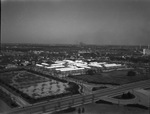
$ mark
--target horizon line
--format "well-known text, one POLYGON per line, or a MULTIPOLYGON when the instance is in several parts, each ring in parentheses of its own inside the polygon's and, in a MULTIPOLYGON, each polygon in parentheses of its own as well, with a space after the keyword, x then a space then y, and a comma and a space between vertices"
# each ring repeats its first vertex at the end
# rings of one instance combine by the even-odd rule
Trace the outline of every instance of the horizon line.
MULTIPOLYGON (((88 45, 103 46, 149 46, 149 44, 146 45, 142 44, 93 44, 83 43, 82 46, 87 46, 85 45, 89 46, 88 45)), ((79 43, 70 43, 66 44, 56 43, 52 44, 42 43, 8 43, 4 42, 6 43, 2 42, 4 43, 1 42, 1 45, 6 44, 19 44, 17 45, 22 44, 35 45, 82 45, 79 43)))

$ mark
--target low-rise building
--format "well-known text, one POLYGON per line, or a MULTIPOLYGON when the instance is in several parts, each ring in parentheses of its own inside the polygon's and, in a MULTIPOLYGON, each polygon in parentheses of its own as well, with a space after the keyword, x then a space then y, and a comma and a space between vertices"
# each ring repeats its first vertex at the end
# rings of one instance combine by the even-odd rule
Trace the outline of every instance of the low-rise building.
POLYGON ((110 64, 109 62, 109 64, 105 62, 92 62, 88 63, 81 60, 74 60, 76 61, 68 60, 64 60, 62 61, 55 61, 54 64, 49 65, 49 64, 46 63, 36 64, 36 66, 41 67, 48 69, 50 70, 48 71, 55 71, 59 74, 61 74, 58 76, 65 77, 69 75, 79 75, 86 74, 87 70, 89 69, 93 69, 98 73, 99 73, 103 72, 108 71, 106 72, 114 70, 125 67, 121 64, 112 63, 110 64))
POLYGON ((17 68, 17 66, 13 64, 9 64, 4 68, 17 68))
POLYGON ((84 68, 80 68, 74 67, 76 68, 60 68, 55 70, 58 71, 60 74, 61 72, 62 77, 65 77, 69 75, 78 75, 85 74, 85 69, 84 68))
POLYGON ((143 55, 150 55, 150 49, 143 49, 143 55))
POLYGON ((36 64, 37 67, 42 67, 44 66, 40 64, 36 64))

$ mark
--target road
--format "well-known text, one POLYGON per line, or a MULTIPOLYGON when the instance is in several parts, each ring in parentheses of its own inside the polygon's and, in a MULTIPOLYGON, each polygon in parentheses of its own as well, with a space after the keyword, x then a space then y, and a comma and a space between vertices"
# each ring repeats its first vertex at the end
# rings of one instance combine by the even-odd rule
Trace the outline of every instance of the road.
POLYGON ((22 107, 28 105, 29 103, 24 100, 23 101, 23 97, 22 99, 21 97, 16 95, 16 93, 11 91, 10 89, 10 91, 0 85, 0 89, 12 97, 10 98, 13 99, 18 105, 22 107))
POLYGON ((76 94, 78 95, 67 96, 62 98, 58 98, 53 100, 47 101, 41 103, 37 103, 33 105, 24 107, 25 108, 20 107, 22 108, 13 109, 6 113, 9 114, 37 114, 49 112, 53 112, 63 110, 68 108, 69 107, 74 107, 90 103, 94 102, 98 100, 102 97, 107 95, 116 95, 124 92, 125 91, 138 88, 145 88, 150 87, 150 80, 145 80, 147 81, 143 81, 127 84, 123 85, 118 87, 114 89, 112 88, 108 88, 100 90, 94 91, 93 93, 86 95, 76 94))

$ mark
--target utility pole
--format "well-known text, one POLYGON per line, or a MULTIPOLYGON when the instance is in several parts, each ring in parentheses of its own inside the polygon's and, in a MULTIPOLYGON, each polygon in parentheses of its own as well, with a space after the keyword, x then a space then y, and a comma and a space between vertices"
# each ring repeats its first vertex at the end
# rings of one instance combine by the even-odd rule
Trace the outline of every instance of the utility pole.
POLYGON ((150 93, 148 96, 148 100, 149 106, 148 105, 149 113, 150 114, 150 93))
MULTIPOLYGON (((2 36, 2 32, 0 35, 0 53, 1 55, 2 47, 2 38, 1 40, 2 36)), ((0 20, 0 25, 1 25, 1 21, 0 20)), ((0 27, 0 32, 1 30, 1 26, 0 27)))
POLYGON ((141 43, 140 45, 140 50, 141 48, 141 43))

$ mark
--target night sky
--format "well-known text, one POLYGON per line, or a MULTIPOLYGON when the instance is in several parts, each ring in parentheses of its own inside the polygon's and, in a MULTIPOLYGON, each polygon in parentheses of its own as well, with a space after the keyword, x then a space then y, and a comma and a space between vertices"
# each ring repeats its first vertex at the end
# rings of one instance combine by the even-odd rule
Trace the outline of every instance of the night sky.
POLYGON ((87 44, 110 45, 146 45, 150 44, 150 0, 2 0, 1 9, 1 29, 2 34, 1 37, 3 43, 38 43, 45 44, 76 44, 82 42, 87 44))

